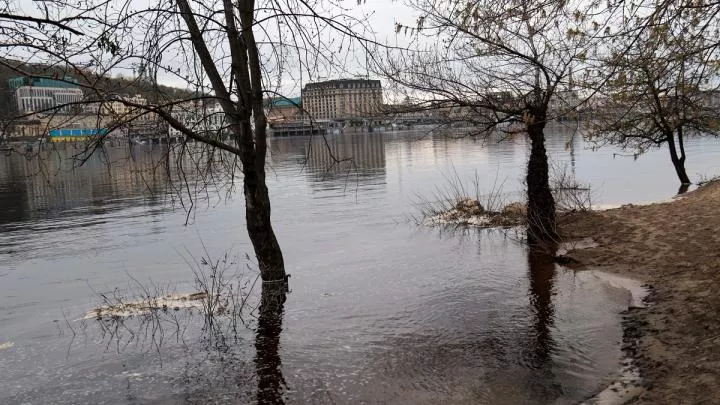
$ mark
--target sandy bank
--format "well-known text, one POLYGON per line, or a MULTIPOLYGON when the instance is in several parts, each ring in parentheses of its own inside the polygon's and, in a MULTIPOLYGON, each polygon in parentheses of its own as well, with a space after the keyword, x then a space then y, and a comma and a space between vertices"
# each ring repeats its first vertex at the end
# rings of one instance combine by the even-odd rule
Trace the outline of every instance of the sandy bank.
POLYGON ((644 280, 650 285, 649 306, 632 312, 632 322, 637 328, 639 342, 635 356, 646 388, 634 404, 701 404, 720 403, 720 285, 720 183, 716 182, 689 193, 683 198, 668 202, 639 206, 630 205, 604 211, 569 214, 560 218, 560 227, 563 238, 567 240, 586 240, 591 237, 597 244, 569 251, 568 255, 586 265, 644 280))

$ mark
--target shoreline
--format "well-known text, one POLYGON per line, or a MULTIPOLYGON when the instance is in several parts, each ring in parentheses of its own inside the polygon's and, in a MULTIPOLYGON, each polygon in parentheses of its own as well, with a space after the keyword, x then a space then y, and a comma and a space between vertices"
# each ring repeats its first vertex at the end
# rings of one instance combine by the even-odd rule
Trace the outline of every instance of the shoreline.
POLYGON ((567 247, 566 256, 579 263, 581 267, 625 278, 645 281, 649 285, 645 308, 632 304, 623 314, 623 352, 637 365, 641 379, 637 390, 630 390, 632 395, 615 402, 600 402, 597 397, 609 389, 618 393, 631 384, 623 384, 613 387, 615 383, 591 399, 589 403, 599 404, 614 403, 654 404, 663 403, 684 404, 711 403, 717 398, 720 380, 720 324, 717 320, 720 310, 720 181, 703 186, 672 200, 643 205, 624 205, 618 208, 567 214, 559 217, 559 229, 564 240, 585 242, 567 247))
POLYGON ((633 318, 634 311, 647 307, 644 301, 650 292, 643 280, 622 276, 596 269, 578 270, 590 272, 599 279, 614 288, 622 289, 628 292, 629 296, 627 308, 620 313, 623 333, 622 340, 619 348, 621 352, 621 361, 616 378, 603 389, 592 396, 582 401, 577 405, 623 405, 638 397, 644 390, 643 382, 637 362, 634 355, 637 350, 638 341, 637 330, 637 324, 633 318))

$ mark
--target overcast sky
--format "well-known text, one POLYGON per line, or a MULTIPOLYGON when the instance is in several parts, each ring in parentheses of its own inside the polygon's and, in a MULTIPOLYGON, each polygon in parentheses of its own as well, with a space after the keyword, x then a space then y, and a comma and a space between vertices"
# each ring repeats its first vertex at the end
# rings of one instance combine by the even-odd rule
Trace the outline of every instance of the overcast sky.
MULTIPOLYGON (((379 42, 393 45, 407 42, 408 38, 402 34, 395 35, 395 23, 410 25, 416 21, 413 11, 404 4, 403 0, 362 0, 360 5, 357 0, 339 0, 338 4, 350 11, 346 13, 358 18, 367 17, 367 25, 374 33, 374 39, 379 42)), ((364 76, 368 73, 365 66, 366 58, 365 51, 358 48, 354 50, 355 55, 348 58, 344 72, 337 70, 326 73, 314 73, 315 77, 310 77, 303 73, 304 81, 312 80, 313 81, 358 76, 364 76)), ((19 14, 38 16, 43 15, 38 9, 42 6, 32 0, 11 0, 11 3, 19 14)), ((299 96, 301 87, 307 83, 292 83, 298 80, 283 80, 281 92, 288 96, 299 96)), ((157 78, 164 84, 176 87, 185 88, 186 84, 183 80, 170 74, 164 73, 157 78)), ((113 75, 133 76, 132 67, 126 64, 122 64, 112 71, 113 75)), ((155 2, 152 0, 131 0, 131 4, 135 7, 140 7, 155 2)), ((299 66, 294 68, 288 64, 288 69, 298 70, 299 66)), ((172 64, 172 57, 168 60, 172 64)))
MULTIPOLYGON (((374 38, 377 42, 392 45, 402 45, 408 43, 408 37, 402 34, 396 34, 395 30, 396 22, 404 25, 413 24, 417 18, 412 10, 404 4, 404 0, 363 0, 362 4, 357 5, 357 0, 344 0, 339 3, 350 10, 348 14, 358 18, 367 18, 367 25, 374 33, 374 38)), ((314 81, 343 78, 364 77, 368 74, 365 51, 358 49, 354 58, 349 58, 349 63, 345 66, 346 72, 334 71, 326 75, 314 78, 314 81)), ((289 83, 284 83, 283 90, 289 96, 300 96, 301 84, 293 86, 289 83)))
MULTIPOLYGON (((395 30, 396 22, 405 25, 413 25, 417 19, 414 10, 405 5, 404 0, 363 0, 362 4, 358 5, 356 0, 345 0, 340 3, 352 11, 348 13, 359 18, 365 16, 368 20, 368 26, 374 33, 374 38, 377 42, 392 45, 403 45, 408 43, 408 37, 403 34, 396 34, 395 30)), ((363 76, 367 75, 366 62, 363 56, 355 57, 356 61, 346 66, 347 72, 343 73, 336 72, 320 79, 335 79, 343 77, 363 76)), ((299 87, 285 89, 293 96, 300 96, 299 87)), ((370 78, 381 79, 377 77, 370 78)))

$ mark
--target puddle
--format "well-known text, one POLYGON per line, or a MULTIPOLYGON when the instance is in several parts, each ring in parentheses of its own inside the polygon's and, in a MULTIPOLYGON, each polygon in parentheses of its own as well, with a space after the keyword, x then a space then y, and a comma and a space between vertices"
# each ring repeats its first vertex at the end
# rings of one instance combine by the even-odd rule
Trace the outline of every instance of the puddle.
MULTIPOLYGON (((591 398, 581 403, 580 405, 621 405, 627 403, 641 394, 644 390, 641 385, 642 379, 638 368, 633 358, 625 355, 622 359, 622 366, 619 370, 617 379, 602 391, 591 398)), ((600 271, 592 270, 591 272, 593 276, 613 287, 626 290, 629 294, 628 308, 644 308, 646 304, 642 301, 647 296, 648 292, 641 281, 634 279, 600 271)))

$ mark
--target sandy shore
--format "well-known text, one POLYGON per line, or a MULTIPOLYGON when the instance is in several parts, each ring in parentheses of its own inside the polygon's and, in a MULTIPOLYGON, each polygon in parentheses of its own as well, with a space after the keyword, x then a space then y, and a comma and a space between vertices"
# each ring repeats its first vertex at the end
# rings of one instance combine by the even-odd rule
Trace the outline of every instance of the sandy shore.
POLYGON ((642 376, 645 389, 632 404, 720 404, 720 182, 714 182, 671 202, 640 206, 630 205, 604 211, 570 214, 560 218, 560 228, 564 240, 595 240, 597 247, 579 246, 569 252, 569 256, 587 266, 644 280, 650 287, 647 308, 634 310, 630 314, 633 332, 639 339, 634 354, 642 376))

